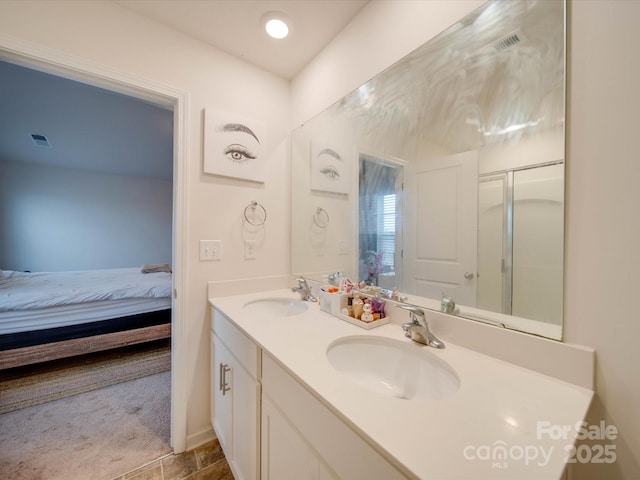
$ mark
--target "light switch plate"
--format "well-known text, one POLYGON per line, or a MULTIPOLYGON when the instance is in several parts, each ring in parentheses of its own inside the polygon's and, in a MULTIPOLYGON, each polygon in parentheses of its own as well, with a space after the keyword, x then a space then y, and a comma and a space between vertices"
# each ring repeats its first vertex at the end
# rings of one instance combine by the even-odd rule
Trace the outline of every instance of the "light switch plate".
POLYGON ((221 260, 221 240, 200 240, 200 261, 221 260))

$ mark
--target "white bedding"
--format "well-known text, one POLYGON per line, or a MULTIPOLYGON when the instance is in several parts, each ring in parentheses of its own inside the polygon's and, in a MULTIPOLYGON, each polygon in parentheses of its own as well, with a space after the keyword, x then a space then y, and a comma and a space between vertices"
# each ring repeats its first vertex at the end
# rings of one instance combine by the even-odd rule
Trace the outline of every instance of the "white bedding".
POLYGON ((5 334, 17 333, 83 324, 144 313, 171 309, 171 298, 153 298, 151 299, 137 299, 115 300, 51 307, 33 311, 16 311, 0 312, 0 335, 5 334))
POLYGON ((170 298, 172 287, 171 274, 166 272, 142 274, 139 268, 122 268, 118 269, 83 271, 26 273, 4 270, 0 288, 0 312, 36 310, 60 306, 74 305, 102 301, 147 298, 170 298))

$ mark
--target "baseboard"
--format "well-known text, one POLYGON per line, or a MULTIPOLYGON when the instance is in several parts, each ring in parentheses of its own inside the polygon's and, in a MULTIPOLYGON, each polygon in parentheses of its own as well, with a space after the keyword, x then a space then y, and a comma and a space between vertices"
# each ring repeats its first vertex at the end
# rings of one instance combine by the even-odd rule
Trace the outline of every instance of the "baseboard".
POLYGON ((187 436, 187 451, 191 450, 211 441, 215 440, 217 438, 212 427, 211 426, 193 434, 187 436))

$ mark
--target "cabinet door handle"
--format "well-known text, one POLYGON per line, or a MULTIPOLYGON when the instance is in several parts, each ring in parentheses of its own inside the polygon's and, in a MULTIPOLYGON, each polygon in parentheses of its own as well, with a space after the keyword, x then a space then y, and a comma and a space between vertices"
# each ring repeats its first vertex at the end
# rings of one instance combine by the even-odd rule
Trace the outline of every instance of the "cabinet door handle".
POLYGON ((221 362, 220 367, 220 380, 221 378, 220 390, 222 391, 223 397, 229 390, 230 392, 231 388, 228 384, 226 375, 231 371, 231 368, 226 364, 222 364, 221 362))
POLYGON ((222 391, 223 389, 223 365, 221 362, 219 365, 219 390, 222 391))

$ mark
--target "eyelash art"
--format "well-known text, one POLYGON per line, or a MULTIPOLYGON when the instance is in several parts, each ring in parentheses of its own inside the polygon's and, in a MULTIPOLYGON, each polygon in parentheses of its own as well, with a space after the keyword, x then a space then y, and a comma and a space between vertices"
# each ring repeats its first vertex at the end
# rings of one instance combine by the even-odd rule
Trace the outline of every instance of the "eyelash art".
POLYGON ((256 159, 256 156, 250 152, 247 148, 242 145, 238 144, 231 144, 224 149, 224 153, 227 158, 235 163, 241 163, 245 162, 249 160, 256 159))
POLYGON ((320 172, 328 178, 332 180, 337 180, 340 176, 339 171, 332 165, 328 165, 328 166, 320 170, 320 172))

